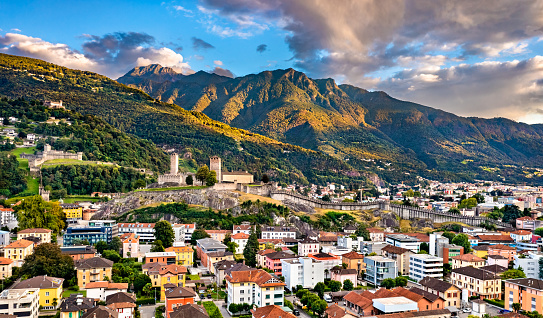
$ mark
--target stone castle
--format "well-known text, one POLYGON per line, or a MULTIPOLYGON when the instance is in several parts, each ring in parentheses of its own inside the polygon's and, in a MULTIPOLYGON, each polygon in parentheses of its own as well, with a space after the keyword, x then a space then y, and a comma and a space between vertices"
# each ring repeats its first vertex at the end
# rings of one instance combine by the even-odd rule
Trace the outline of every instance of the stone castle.
POLYGON ((74 153, 70 153, 62 151, 51 150, 51 145, 45 144, 43 152, 39 152, 35 155, 29 154, 21 154, 20 157, 22 159, 28 159, 30 171, 33 172, 38 172, 40 168, 39 166, 46 161, 50 160, 59 159, 67 159, 82 160, 83 152, 74 153))
POLYGON ((61 100, 58 102, 56 102, 47 100, 45 101, 44 102, 44 106, 50 109, 65 109, 65 108, 62 103, 62 100, 61 100))
MULTIPOLYGON (((238 171, 230 172, 222 170, 222 163, 221 158, 217 156, 210 157, 209 169, 216 172, 216 175, 218 183, 235 183, 248 184, 254 182, 254 176, 246 171, 238 171)), ((170 156, 170 174, 159 175, 157 184, 162 185, 166 183, 174 183, 180 185, 187 185, 186 180, 189 175, 191 175, 195 183, 196 181, 195 173, 186 172, 184 173, 179 173, 178 169, 179 163, 179 155, 173 152, 170 156)))

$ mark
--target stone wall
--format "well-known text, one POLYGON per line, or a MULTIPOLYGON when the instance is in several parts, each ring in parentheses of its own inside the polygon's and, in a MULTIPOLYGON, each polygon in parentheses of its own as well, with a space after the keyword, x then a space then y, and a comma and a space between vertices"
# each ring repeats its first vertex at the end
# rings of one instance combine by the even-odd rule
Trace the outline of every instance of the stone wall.
POLYGON ((71 153, 60 151, 50 150, 50 146, 45 148, 43 152, 38 153, 37 155, 27 154, 21 154, 20 157, 22 159, 28 159, 29 163, 29 167, 31 172, 35 172, 39 171, 39 166, 48 160, 63 159, 82 160, 82 152, 75 153, 71 153))
POLYGON ((296 204, 303 204, 314 208, 329 209, 351 211, 358 210, 381 209, 386 209, 387 203, 383 201, 377 201, 364 203, 350 202, 328 202, 320 200, 307 197, 302 195, 287 191, 281 190, 273 191, 270 193, 270 197, 275 200, 284 201, 288 200, 296 204))

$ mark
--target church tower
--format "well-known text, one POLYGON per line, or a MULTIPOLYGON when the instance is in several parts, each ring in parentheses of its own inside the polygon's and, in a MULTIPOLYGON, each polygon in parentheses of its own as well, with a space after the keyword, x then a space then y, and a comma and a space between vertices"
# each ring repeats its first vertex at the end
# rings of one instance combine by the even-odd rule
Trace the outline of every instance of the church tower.
POLYGON ((179 161, 179 157, 177 153, 172 153, 170 156, 170 174, 173 175, 177 175, 178 173, 179 161))
POLYGON ((217 156, 212 156, 214 157, 210 157, 210 162, 209 167, 210 171, 215 171, 216 173, 217 182, 222 182, 222 171, 221 166, 222 166, 221 162, 221 158, 217 156))

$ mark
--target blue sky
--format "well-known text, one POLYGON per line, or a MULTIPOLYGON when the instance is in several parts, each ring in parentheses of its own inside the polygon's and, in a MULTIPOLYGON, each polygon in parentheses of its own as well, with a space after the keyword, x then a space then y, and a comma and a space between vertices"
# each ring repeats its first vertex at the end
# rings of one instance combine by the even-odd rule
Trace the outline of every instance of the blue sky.
POLYGON ((157 1, 0 1, 0 52, 38 58, 69 67, 93 71, 115 78, 135 67, 155 63, 172 67, 186 74, 203 70, 227 76, 241 76, 269 69, 292 67, 314 78, 331 78, 371 90, 383 90, 395 97, 416 102, 465 116, 500 117, 531 123, 543 123, 543 0, 489 0, 471 1, 423 0, 342 0, 225 0, 157 1))

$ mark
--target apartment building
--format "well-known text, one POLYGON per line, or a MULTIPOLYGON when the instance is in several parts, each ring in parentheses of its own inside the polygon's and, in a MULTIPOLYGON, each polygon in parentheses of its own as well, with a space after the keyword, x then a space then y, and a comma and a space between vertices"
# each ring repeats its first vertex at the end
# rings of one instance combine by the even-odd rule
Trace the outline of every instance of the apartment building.
POLYGON ((141 243, 151 243, 155 241, 154 230, 155 223, 117 223, 117 228, 119 236, 122 236, 123 234, 132 233, 138 236, 141 243))
POLYGON ((67 222, 70 223, 74 223, 83 218, 83 207, 77 204, 61 204, 61 207, 66 217, 67 222))
POLYGON ((305 257, 310 254, 314 254, 318 253, 320 249, 320 245, 318 241, 307 237, 306 238, 298 242, 298 255, 302 257, 305 257))
POLYGON ((295 239, 296 237, 296 232, 294 228, 281 226, 263 226, 262 229, 261 234, 261 238, 264 239, 272 239, 291 238, 295 239))
POLYGON ((231 236, 232 243, 233 242, 237 244, 237 245, 235 253, 238 254, 242 254, 248 241, 249 235, 250 234, 242 233, 238 233, 231 236))
POLYGON ((82 241, 87 240, 92 246, 100 241, 104 241, 109 244, 112 240, 113 234, 113 227, 104 225, 103 226, 97 225, 99 226, 78 226, 68 227, 63 237, 63 246, 72 246, 77 241, 82 241))
POLYGON ((410 250, 415 253, 418 253, 420 250, 420 246, 421 242, 418 238, 410 236, 403 234, 390 234, 386 236, 386 243, 395 246, 410 250))
POLYGON ((40 239, 40 244, 43 243, 51 243, 52 237, 52 230, 48 229, 40 228, 30 228, 32 229, 27 229, 18 231, 17 234, 17 240, 25 239, 26 238, 31 237, 35 237, 40 239))
POLYGON ((265 260, 265 265, 264 267, 272 271, 275 275, 279 276, 283 276, 282 269, 282 260, 285 259, 289 259, 296 258, 296 255, 294 253, 285 251, 277 251, 279 252, 270 253, 265 255, 266 261, 265 260))
POLYGON ((24 262, 24 260, 27 256, 32 254, 34 249, 34 243, 25 239, 21 239, 13 242, 8 245, 4 247, 4 255, 5 257, 14 261, 14 266, 21 267, 24 262))
POLYGON ((179 265, 188 266, 192 266, 192 265, 194 261, 193 259, 194 251, 191 246, 171 246, 173 247, 166 248, 165 251, 168 252, 174 252, 176 255, 176 263, 179 265))
POLYGON ((172 227, 174 231, 175 239, 174 237, 175 242, 189 242, 191 239, 194 232, 196 228, 196 224, 172 224, 172 227))
POLYGON ((123 233, 120 238, 122 243, 122 257, 125 258, 131 258, 129 257, 137 258, 139 255, 139 238, 136 234, 132 233, 123 233))
POLYGON ((365 263, 363 262, 364 256, 363 254, 356 252, 352 251, 341 255, 342 263, 343 264, 347 264, 347 269, 354 269, 358 272, 357 273, 358 276, 362 276, 363 272, 365 272, 365 263))
POLYGON ((493 273, 473 267, 465 267, 461 268, 453 269, 451 275, 451 282, 460 289, 468 291, 468 296, 479 296, 483 298, 491 298, 489 299, 499 298, 501 294, 501 278, 493 273))
POLYGON ((478 268, 482 267, 486 265, 486 263, 485 259, 479 257, 473 254, 461 254, 463 255, 459 255, 452 258, 452 269, 454 269, 462 267, 472 266, 473 267, 478 268))
POLYGON ((284 288, 286 284, 281 281, 277 277, 270 274, 263 270, 257 269, 243 271, 232 271, 226 276, 227 288, 228 291, 227 304, 237 303, 235 304, 246 303, 260 307, 271 305, 284 306, 284 288))
POLYGON ((523 278, 519 279, 511 279, 505 281, 505 291, 504 308, 513 312, 513 303, 521 303, 521 309, 527 311, 531 312, 535 311, 539 312, 543 312, 543 280, 528 278, 523 278))
POLYGON ((5 315, 12 315, 19 317, 37 318, 40 304, 39 303, 39 289, 35 288, 29 288, 27 289, 9 289, 3 290, 0 294, 0 314, 5 315))
POLYGON ((76 260, 74 263, 77 273, 78 285, 80 289, 84 289, 88 283, 100 281, 103 281, 106 277, 111 278, 112 274, 113 261, 108 260, 100 257, 94 257, 92 258, 76 260))
POLYGON ((410 265, 409 266, 410 260, 410 256, 414 254, 411 250, 391 245, 386 245, 382 250, 382 256, 395 260, 397 264, 398 270, 403 275, 409 275, 410 265))
POLYGON ((364 258, 364 262, 366 265, 366 272, 365 279, 371 283, 376 286, 380 286, 381 282, 385 279, 390 278, 394 279, 397 277, 398 269, 396 261, 392 259, 381 256, 367 256, 364 258))
POLYGON ((285 279, 286 287, 290 290, 299 285, 303 286, 305 288, 314 288, 318 282, 324 282, 324 264, 321 262, 308 257, 299 257, 301 258, 282 259, 282 275, 285 279))
POLYGON ((0 257, 0 279, 4 279, 12 276, 12 270, 14 261, 13 260, 8 258, 0 257))
POLYGON ((213 239, 220 242, 223 242, 227 234, 228 235, 232 235, 232 231, 228 230, 205 230, 206 233, 213 239))
POLYGON ((526 255, 523 254, 514 256, 514 268, 522 268, 527 278, 541 279, 542 277, 539 276, 539 262, 543 255, 541 252, 530 252, 526 255))
POLYGON ((488 255, 499 255, 504 257, 508 259, 509 262, 514 260, 514 256, 518 254, 516 248, 506 245, 500 244, 496 244, 498 245, 490 245, 488 249, 488 255))
POLYGON ((312 258, 318 261, 320 261, 324 264, 324 268, 325 278, 330 278, 330 274, 332 269, 336 266, 340 266, 342 265, 341 261, 341 257, 332 254, 324 253, 318 253, 316 254, 309 254, 308 257, 312 258))
POLYGON ((233 235, 240 233, 242 233, 250 235, 251 231, 254 227, 248 224, 242 224, 240 225, 233 225, 233 235))
POLYGON ((442 280, 431 277, 426 277, 419 281, 422 290, 437 295, 445 300, 444 305, 446 307, 450 306, 459 307, 461 306, 461 289, 450 283, 446 282, 442 280))
POLYGON ((382 230, 375 228, 369 228, 367 229, 369 233, 370 239, 373 242, 381 242, 385 241, 385 232, 382 230))
POLYGON ((63 288, 62 287, 64 280, 63 278, 58 278, 47 276, 37 276, 19 282, 13 285, 10 289, 17 290, 21 290, 38 289, 39 297, 39 304, 43 309, 50 310, 54 310, 59 306, 61 302, 63 288))
POLYGON ((426 254, 411 254, 409 262, 409 277, 414 280, 419 281, 426 277, 443 278, 443 259, 432 255, 426 254))

